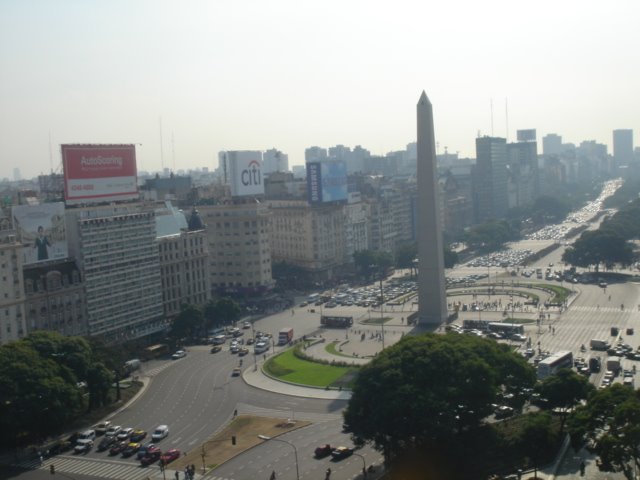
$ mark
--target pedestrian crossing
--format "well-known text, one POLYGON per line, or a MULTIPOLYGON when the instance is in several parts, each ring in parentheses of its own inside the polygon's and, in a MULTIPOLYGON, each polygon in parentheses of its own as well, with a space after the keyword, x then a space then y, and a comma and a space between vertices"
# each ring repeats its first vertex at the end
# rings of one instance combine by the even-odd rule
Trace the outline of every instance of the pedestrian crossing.
MULTIPOLYGON (((105 479, 122 480, 154 480, 167 479, 172 480, 176 478, 184 479, 182 471, 177 472, 168 467, 163 474, 158 465, 145 467, 121 461, 61 455, 47 459, 41 464, 38 458, 22 462, 14 466, 30 470, 39 469, 48 471, 53 464, 56 473, 84 475, 89 475, 105 479)), ((227 477, 221 477, 210 474, 205 476, 197 475, 208 480, 234 480, 227 477)))
POLYGON ((140 374, 149 377, 153 377, 157 375, 163 371, 170 366, 175 364, 175 362, 168 362, 163 364, 149 370, 145 370, 140 374))
POLYGON ((569 310, 572 311, 584 312, 605 313, 616 313, 616 314, 633 312, 633 310, 629 310, 627 309, 621 310, 619 306, 616 307, 612 306, 574 306, 572 305, 569 310))
POLYGON ((262 408, 244 403, 237 403, 238 414, 244 414, 279 418, 296 419, 310 421, 315 423, 338 420, 344 417, 340 414, 318 413, 302 412, 294 412, 291 408, 275 409, 262 408))

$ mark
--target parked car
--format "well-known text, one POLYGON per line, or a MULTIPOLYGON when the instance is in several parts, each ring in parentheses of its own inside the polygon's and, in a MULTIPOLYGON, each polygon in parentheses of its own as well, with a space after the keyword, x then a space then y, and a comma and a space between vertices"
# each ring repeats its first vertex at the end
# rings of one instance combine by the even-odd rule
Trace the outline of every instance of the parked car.
POLYGON ((92 429, 88 429, 80 433, 79 434, 77 438, 79 440, 84 439, 95 440, 96 436, 96 432, 92 429))
POLYGON ((248 354, 249 353, 249 349, 245 347, 243 347, 239 349, 238 354, 240 356, 244 356, 248 354))
POLYGON ((319 446, 314 450, 314 456, 317 458, 322 458, 331 455, 332 449, 332 447, 328 444, 323 444, 319 446))
POLYGON ((178 359, 182 358, 186 356, 186 352, 183 350, 178 350, 172 355, 172 359, 178 359))
POLYGON ((214 345, 211 349, 211 353, 216 353, 221 351, 222 349, 223 348, 219 345, 214 345))
POLYGON ((331 453, 332 458, 335 460, 340 460, 348 457, 352 455, 353 453, 353 448, 342 446, 338 446, 340 447, 335 448, 331 453))
POLYGON ((180 457, 180 450, 176 449, 171 449, 161 455, 160 459, 165 465, 175 460, 180 457))
POLYGON ((169 432, 169 427, 166 425, 159 425, 155 430, 152 435, 152 440, 154 441, 158 441, 163 439, 168 436, 169 432))
POLYGON ((141 446, 137 453, 137 458, 140 459, 146 455, 147 451, 151 448, 155 448, 155 444, 151 441, 147 442, 141 446))

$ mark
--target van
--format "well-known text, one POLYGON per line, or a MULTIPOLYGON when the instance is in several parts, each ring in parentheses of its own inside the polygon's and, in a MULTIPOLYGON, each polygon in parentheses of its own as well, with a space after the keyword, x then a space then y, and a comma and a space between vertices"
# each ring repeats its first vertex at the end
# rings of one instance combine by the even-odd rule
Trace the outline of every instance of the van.
POLYGON ((96 432, 92 429, 89 429, 82 432, 78 435, 78 440, 95 440, 96 436, 96 432))
POLYGON ((156 442, 163 439, 168 436, 169 432, 169 427, 166 425, 159 425, 154 431, 152 434, 152 441, 156 442))

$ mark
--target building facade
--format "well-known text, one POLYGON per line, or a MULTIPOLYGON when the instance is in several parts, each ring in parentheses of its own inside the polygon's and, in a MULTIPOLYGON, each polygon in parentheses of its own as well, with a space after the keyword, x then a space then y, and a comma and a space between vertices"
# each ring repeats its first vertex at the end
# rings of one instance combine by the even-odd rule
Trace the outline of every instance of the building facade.
POLYGON ((475 219, 477 223, 483 223, 489 220, 505 217, 508 207, 507 185, 506 142, 505 138, 487 137, 478 137, 476 141, 476 163, 473 176, 474 186, 474 195, 475 219))
POLYGON ((0 345, 23 338, 27 334, 25 311, 25 299, 23 279, 23 271, 21 250, 24 246, 18 239, 9 216, 0 211, 0 274, 2 281, 0 285, 0 345))

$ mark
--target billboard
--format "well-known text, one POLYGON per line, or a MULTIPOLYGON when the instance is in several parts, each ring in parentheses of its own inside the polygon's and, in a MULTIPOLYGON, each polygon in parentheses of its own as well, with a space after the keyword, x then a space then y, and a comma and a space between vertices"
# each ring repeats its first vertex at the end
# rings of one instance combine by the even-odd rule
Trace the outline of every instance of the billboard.
POLYGON ((134 145, 61 145, 64 174, 65 198, 66 204, 96 203, 120 200, 138 199, 136 158, 134 145))
POLYGON ((22 250, 23 265, 27 265, 50 260, 68 258, 68 250, 64 219, 64 203, 58 202, 38 205, 20 205, 12 207, 13 224, 24 246, 22 250))
POLYGON ((318 162, 309 162, 306 164, 307 168, 307 177, 308 199, 309 203, 313 204, 340 201, 346 201, 348 197, 347 170, 345 161, 341 160, 325 160, 318 162))
POLYGON ((524 129, 522 130, 517 130, 517 140, 520 142, 527 142, 536 141, 536 129, 524 129))
POLYGON ((228 151, 224 154, 228 167, 230 188, 232 196, 243 196, 260 195, 264 194, 264 186, 262 172, 262 153, 259 151, 228 151))

